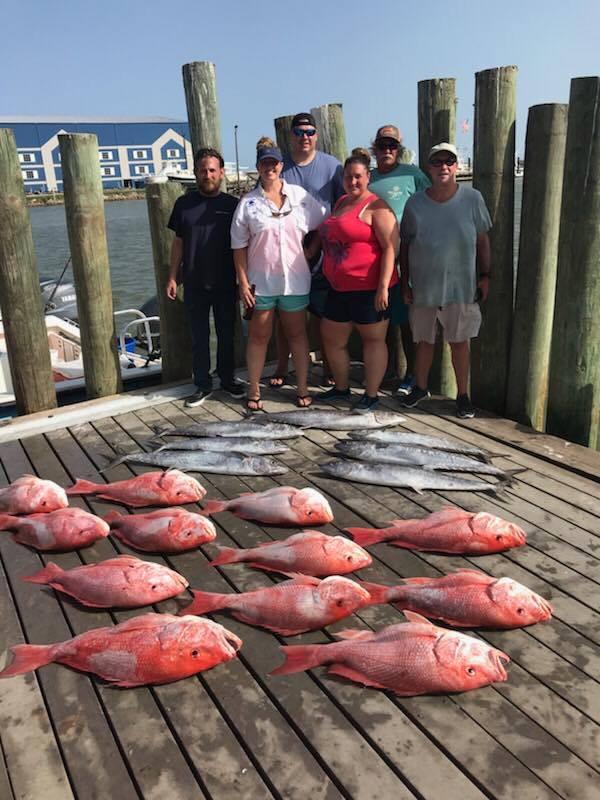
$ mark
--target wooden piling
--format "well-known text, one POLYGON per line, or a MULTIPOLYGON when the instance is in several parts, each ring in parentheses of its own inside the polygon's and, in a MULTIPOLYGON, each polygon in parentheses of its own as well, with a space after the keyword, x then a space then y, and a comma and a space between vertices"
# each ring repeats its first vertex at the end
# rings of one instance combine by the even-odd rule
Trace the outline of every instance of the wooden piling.
POLYGON ((168 279, 171 245, 175 235, 167 226, 174 204, 182 192, 182 186, 177 181, 162 183, 148 183, 146 187, 146 197, 152 244, 154 267, 160 319, 160 343, 162 363, 162 382, 167 383, 179 380, 190 380, 192 373, 192 348, 190 331, 185 309, 179 297, 174 302, 165 296, 165 287, 168 279))
POLYGON ((221 136, 220 119, 216 88, 215 64, 208 62, 192 62, 182 66, 183 80, 193 154, 201 147, 213 148, 221 152, 221 136))
POLYGON ((491 277, 489 299, 482 307, 483 323, 478 337, 473 340, 471 349, 472 359, 471 389, 474 402, 481 407, 502 415, 505 408, 513 308, 514 270, 514 176, 517 66, 508 66, 476 72, 473 184, 482 194, 492 219, 491 242, 491 277))
POLYGON ((331 104, 324 104, 311 109, 311 113, 315 118, 318 135, 317 148, 333 156, 343 164, 348 155, 348 150, 345 129, 342 103, 333 103, 331 104))
POLYGON ((527 168, 524 174, 515 308, 513 321, 511 350, 506 407, 506 416, 541 431, 545 430, 549 367, 557 265, 561 202, 568 108, 567 104, 542 104, 529 108, 525 150, 525 161, 527 168))
POLYGON ((570 92, 558 256, 555 310, 552 337, 547 422, 547 431, 600 450, 600 285, 600 135, 600 76, 572 79, 570 92))
POLYGON ((122 387, 113 314, 112 292, 105 224, 103 190, 99 164, 97 136, 90 134, 59 134, 66 218, 77 300, 86 390, 90 399, 118 393, 122 387))
POLYGON ((274 118, 274 126, 277 145, 283 155, 284 161, 291 157, 291 125, 294 115, 287 115, 274 118))
MULTIPOLYGON (((441 142, 456 143, 456 78, 435 78, 418 81, 419 167, 429 176, 428 157, 431 147, 441 142)), ((457 387, 449 345, 438 334, 429 379, 429 388, 435 393, 450 397, 456 397, 457 387)))
POLYGON ((27 414, 56 407, 56 395, 52 374, 47 332, 44 319, 32 233, 14 134, 10 129, 0 128, 0 307, 17 410, 19 414, 27 414))

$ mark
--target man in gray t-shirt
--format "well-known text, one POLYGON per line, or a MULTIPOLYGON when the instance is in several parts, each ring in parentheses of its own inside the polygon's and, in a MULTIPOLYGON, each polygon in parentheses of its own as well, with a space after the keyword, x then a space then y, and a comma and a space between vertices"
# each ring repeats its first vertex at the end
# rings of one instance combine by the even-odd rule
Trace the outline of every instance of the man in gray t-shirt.
POLYGON ((476 300, 487 300, 490 274, 490 250, 488 232, 491 227, 491 221, 482 196, 477 190, 457 184, 456 177, 458 166, 456 148, 447 142, 432 147, 429 156, 429 169, 432 179, 432 187, 411 197, 407 202, 401 222, 400 266, 403 297, 410 306, 410 324, 417 347, 415 368, 416 386, 400 405, 412 408, 428 396, 427 383, 433 356, 437 324, 441 324, 446 341, 450 344, 457 383, 457 413, 460 418, 474 417, 474 409, 468 395, 468 383, 470 364, 469 341, 479 333, 481 314, 476 300))

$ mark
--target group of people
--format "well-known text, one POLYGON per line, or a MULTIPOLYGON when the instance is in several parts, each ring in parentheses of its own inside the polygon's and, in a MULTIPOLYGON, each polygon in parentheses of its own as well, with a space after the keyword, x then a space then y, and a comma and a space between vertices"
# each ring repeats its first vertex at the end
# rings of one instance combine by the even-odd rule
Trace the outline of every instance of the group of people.
POLYGON ((225 166, 220 152, 206 148, 198 150, 193 161, 198 189, 177 199, 168 225, 174 232, 166 294, 173 300, 181 282, 192 334, 195 392, 186 402, 187 407, 199 406, 211 391, 209 312, 212 306, 217 337, 217 371, 223 391, 245 400, 248 411, 262 411, 260 387, 268 345, 275 326, 279 361, 268 383, 275 388, 285 383, 290 352, 296 376, 297 406, 304 409, 314 402, 308 390, 309 349, 306 310, 317 327, 329 388, 318 396, 327 401, 350 399, 348 341, 354 328, 362 339, 365 391, 354 407, 359 413, 375 409, 388 362, 386 338, 390 322, 399 326, 408 369, 397 390, 402 406, 413 407, 430 395, 427 388, 438 324, 450 345, 458 390, 456 406, 459 417, 475 416, 468 392, 470 339, 477 335, 482 320, 478 302, 487 300, 490 276, 489 215, 480 192, 457 183, 458 155, 453 144, 441 143, 432 148, 428 160, 429 179, 418 167, 404 162, 401 134, 395 125, 379 127, 371 145, 377 168, 371 170, 371 152, 357 147, 343 164, 317 148, 318 132, 313 115, 303 112, 292 119, 290 157, 285 160, 273 141, 265 137, 257 144, 258 185, 239 200, 221 190, 225 166), (243 302, 249 319, 247 349, 247 387, 234 378, 234 329, 238 297, 243 302))

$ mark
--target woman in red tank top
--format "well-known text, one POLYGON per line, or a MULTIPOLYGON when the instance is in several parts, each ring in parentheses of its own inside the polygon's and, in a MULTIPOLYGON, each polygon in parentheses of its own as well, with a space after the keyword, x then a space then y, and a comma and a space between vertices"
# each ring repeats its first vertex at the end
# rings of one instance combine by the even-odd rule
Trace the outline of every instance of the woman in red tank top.
POLYGON ((350 397, 349 380, 349 359, 347 344, 352 328, 356 327, 361 337, 365 372, 365 393, 354 409, 358 411, 372 411, 378 403, 378 391, 387 366, 388 353, 385 339, 389 322, 389 288, 399 281, 395 265, 398 239, 398 230, 396 218, 391 208, 368 189, 370 157, 367 151, 357 148, 344 164, 344 186, 346 193, 338 202, 332 214, 319 228, 324 254, 323 271, 331 286, 321 324, 321 336, 336 386, 321 395, 323 399, 336 400, 350 397))

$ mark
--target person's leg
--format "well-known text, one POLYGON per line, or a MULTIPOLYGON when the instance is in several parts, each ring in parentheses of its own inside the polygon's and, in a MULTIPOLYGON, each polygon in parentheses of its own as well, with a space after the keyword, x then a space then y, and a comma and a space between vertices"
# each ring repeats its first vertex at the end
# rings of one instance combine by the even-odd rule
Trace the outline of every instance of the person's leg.
POLYGON ((267 348, 272 332, 274 309, 261 310, 255 309, 250 321, 246 355, 248 374, 248 390, 247 395, 249 399, 260 398, 260 380, 264 366, 267 348))
POLYGON ((285 328, 282 322, 279 312, 276 312, 275 329, 277 357, 277 362, 274 374, 270 380, 270 385, 277 388, 283 385, 285 377, 288 372, 289 355, 291 350, 291 345, 286 335, 285 328))
POLYGON ((321 321, 321 338, 327 358, 335 383, 335 388, 340 391, 346 391, 349 387, 349 357, 347 349, 347 344, 352 328, 352 322, 337 322, 323 317, 321 321))
POLYGON ((365 389, 368 397, 376 397, 385 374, 388 358, 388 352, 386 342, 386 337, 389 321, 383 320, 379 322, 368 324, 357 324, 356 326, 362 341, 365 375, 365 389))
POLYGON ((400 326, 401 339, 406 361, 406 376, 414 376, 415 372, 415 345, 411 328, 407 320, 405 323, 400 326))
POLYGON ((212 293, 212 301, 217 339, 217 372, 223 387, 232 386, 234 382, 234 370, 235 366, 234 355, 234 340, 236 309, 236 296, 235 291, 216 291, 212 293))
POLYGON ((468 386, 470 366, 470 353, 469 340, 460 342, 450 342, 451 354, 452 362, 456 378, 457 386, 457 395, 463 395, 468 394, 468 386))
MULTIPOLYGON (((297 388, 298 397, 308 397, 308 375, 309 351, 306 324, 306 307, 296 311, 286 311, 280 310, 280 319, 292 357, 296 374, 297 388)), ((310 401, 306 401, 307 406, 310 401)))
POLYGON ((209 319, 211 302, 209 293, 201 290, 194 290, 189 288, 184 293, 184 302, 189 321, 192 341, 193 371, 193 380, 198 389, 210 391, 212 387, 212 378, 210 374, 210 332, 209 319))
POLYGON ((415 370, 416 386, 423 390, 427 390, 429 372, 432 364, 434 349, 434 344, 424 341, 419 341, 416 345, 415 370))

